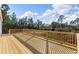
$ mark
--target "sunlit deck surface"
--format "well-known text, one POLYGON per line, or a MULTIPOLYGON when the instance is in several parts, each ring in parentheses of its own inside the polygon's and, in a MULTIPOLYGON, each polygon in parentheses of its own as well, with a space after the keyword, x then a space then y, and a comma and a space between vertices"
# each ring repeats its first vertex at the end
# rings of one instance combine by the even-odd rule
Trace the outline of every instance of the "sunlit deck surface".
MULTIPOLYGON (((37 53, 46 54, 46 39, 45 39, 41 37, 35 36, 30 34, 20 33, 16 33, 18 34, 10 35, 2 35, 0 38, 0 54, 28 54, 37 53)), ((50 42, 50 40, 48 43, 49 47, 48 45, 49 49, 48 53, 51 54, 73 54, 77 53, 77 50, 69 48, 69 47, 64 46, 61 44, 55 43, 54 41, 50 42)))
POLYGON ((32 54, 32 52, 26 47, 16 39, 16 38, 11 35, 3 35, 1 36, 0 37, 0 54, 32 54))
MULTIPOLYGON (((20 34, 15 34, 15 37, 16 35, 19 39, 20 37, 20 40, 24 41, 26 43, 31 46, 38 51, 43 54, 47 53, 46 52, 46 39, 44 39, 44 38, 32 35, 31 34, 19 33, 20 34)), ((57 43, 53 41, 51 42, 50 40, 48 43, 49 47, 48 45, 49 49, 48 53, 51 54, 73 54, 77 53, 77 50, 71 48, 61 44, 57 43)), ((30 48, 31 48, 31 47, 30 46, 30 48)))

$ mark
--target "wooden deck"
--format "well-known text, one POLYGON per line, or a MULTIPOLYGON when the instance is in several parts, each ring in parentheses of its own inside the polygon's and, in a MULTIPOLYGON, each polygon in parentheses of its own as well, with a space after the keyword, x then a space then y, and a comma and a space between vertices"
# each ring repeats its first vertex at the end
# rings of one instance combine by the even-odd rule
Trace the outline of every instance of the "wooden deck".
MULTIPOLYGON (((30 34, 20 33, 18 34, 14 34, 19 38, 21 39, 19 40, 23 40, 23 41, 37 50, 42 54, 46 54, 46 39, 45 39, 42 37, 32 35, 30 34)), ((50 54, 77 54, 77 50, 75 50, 65 45, 57 43, 54 41, 49 41, 48 43, 49 49, 48 47, 49 51, 48 49, 49 53, 50 54)), ((31 48, 31 47, 30 46, 30 48, 31 48)))
MULTIPOLYGON (((12 35, 4 35, 0 37, 0 54, 32 54, 37 51, 41 53, 42 54, 46 54, 46 39, 42 38, 44 37, 39 37, 34 35, 22 33, 17 33, 19 34, 14 34, 19 38, 21 39, 18 39, 16 38, 12 35), (22 41, 26 44, 24 44, 20 41, 22 41), (34 49, 36 50, 33 50, 34 49)), ((60 44, 50 41, 48 43, 49 48, 48 46, 49 51, 48 49, 50 55, 51 54, 76 54, 77 52, 77 50, 72 49, 68 47, 66 47, 60 44)))
POLYGON ((32 52, 26 47, 21 43, 14 37, 11 35, 3 35, 5 36, 1 36, 0 39, 0 54, 32 54, 32 52))

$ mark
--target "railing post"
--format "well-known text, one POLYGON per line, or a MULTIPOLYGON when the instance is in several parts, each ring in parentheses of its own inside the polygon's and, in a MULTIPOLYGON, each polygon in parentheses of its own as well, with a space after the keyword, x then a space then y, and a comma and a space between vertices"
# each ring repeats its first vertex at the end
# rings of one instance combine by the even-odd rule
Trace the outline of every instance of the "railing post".
POLYGON ((77 41, 77 51, 79 54, 79 33, 76 33, 77 41))
POLYGON ((9 34, 11 34, 11 29, 9 29, 9 34))
POLYGON ((50 53, 49 52, 48 40, 49 35, 48 37, 49 34, 48 31, 47 33, 46 37, 47 35, 46 44, 46 54, 50 53))
POLYGON ((24 29, 22 29, 22 33, 24 33, 24 29))

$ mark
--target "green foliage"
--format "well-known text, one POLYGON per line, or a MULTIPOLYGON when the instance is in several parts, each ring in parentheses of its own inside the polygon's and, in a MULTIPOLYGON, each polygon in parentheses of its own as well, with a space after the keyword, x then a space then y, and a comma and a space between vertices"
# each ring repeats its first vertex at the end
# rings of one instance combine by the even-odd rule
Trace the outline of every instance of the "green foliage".
POLYGON ((37 29, 40 29, 42 25, 42 20, 41 22, 38 18, 37 23, 37 29))
POLYGON ((33 24, 33 18, 29 18, 28 21, 28 28, 33 29, 34 25, 33 24))
POLYGON ((11 16, 11 28, 17 28, 17 20, 15 12, 13 12, 11 16))
POLYGON ((60 15, 58 19, 58 22, 61 23, 63 22, 64 16, 65 15, 60 15))
POLYGON ((2 28, 3 32, 2 30, 3 33, 7 33, 10 26, 10 19, 8 13, 9 8, 10 9, 8 5, 6 4, 2 4, 1 8, 3 20, 3 24, 2 28))

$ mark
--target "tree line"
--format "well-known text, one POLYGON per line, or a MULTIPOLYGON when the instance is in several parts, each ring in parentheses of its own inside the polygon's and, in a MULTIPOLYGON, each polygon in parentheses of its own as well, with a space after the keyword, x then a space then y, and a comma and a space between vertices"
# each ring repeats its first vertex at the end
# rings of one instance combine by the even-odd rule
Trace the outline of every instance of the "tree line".
POLYGON ((34 22, 32 17, 28 18, 27 16, 18 20, 18 17, 17 19, 16 15, 14 11, 11 16, 10 14, 9 16, 8 12, 10 9, 8 5, 6 4, 2 4, 1 7, 2 15, 3 19, 2 30, 3 33, 8 33, 9 29, 27 29, 25 28, 33 29, 37 29, 46 30, 59 31, 75 31, 73 32, 78 31, 79 27, 79 18, 77 18, 73 21, 71 21, 69 25, 66 21, 66 23, 63 23, 63 22, 65 18, 65 16, 64 15, 60 15, 57 22, 54 22, 54 21, 50 24, 43 23, 43 22, 39 20, 41 19, 37 19, 37 20, 38 21, 34 22))

